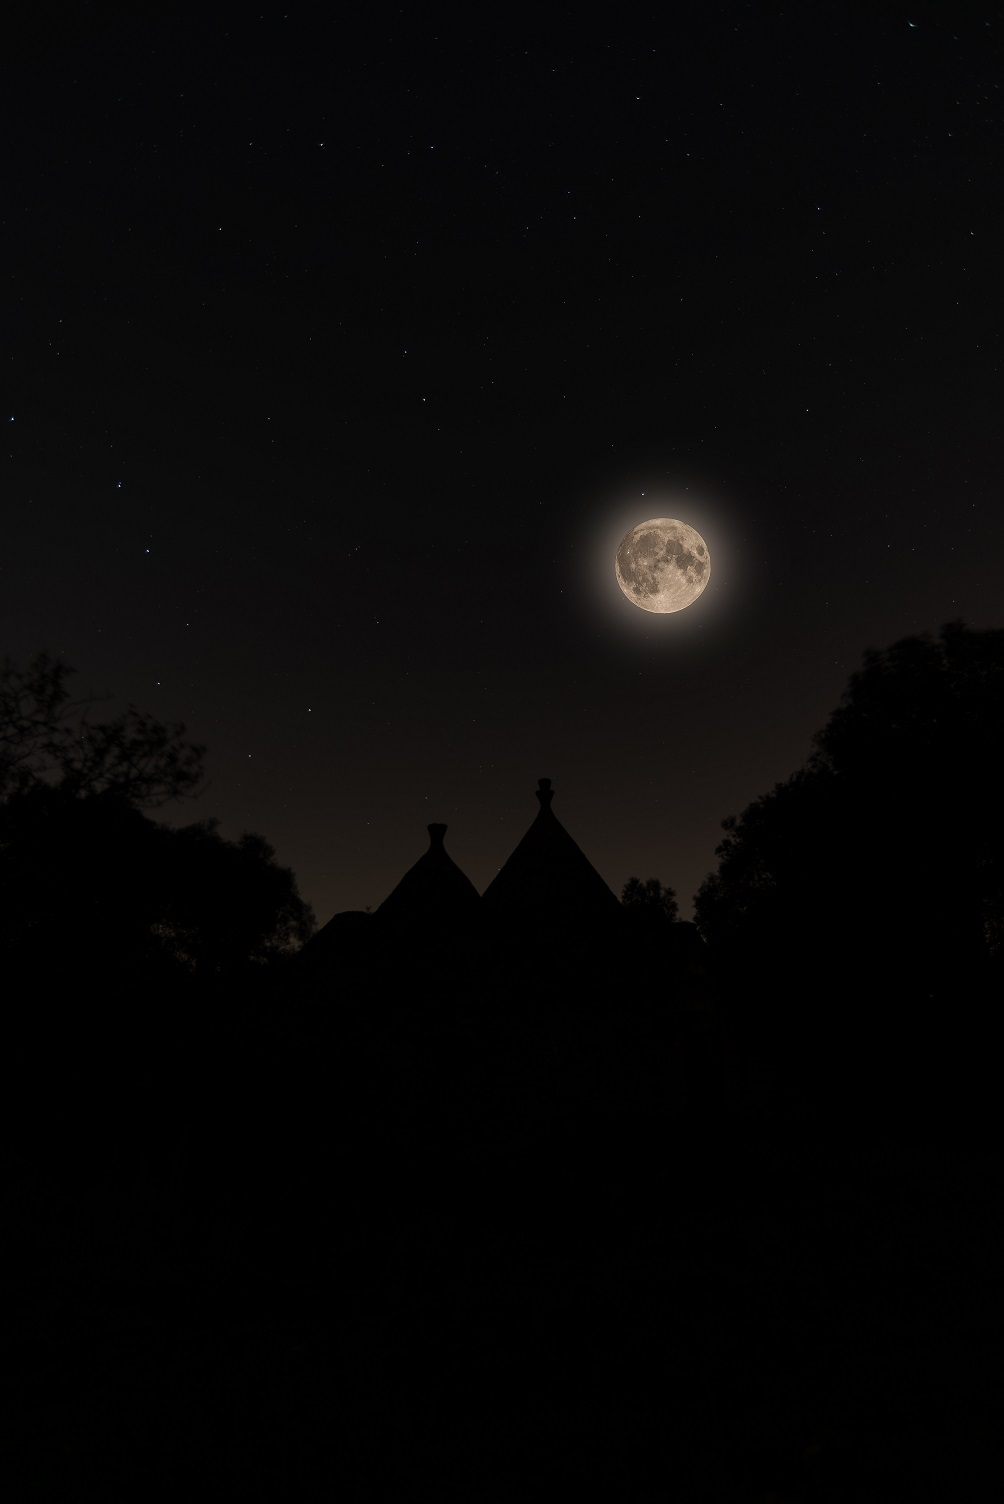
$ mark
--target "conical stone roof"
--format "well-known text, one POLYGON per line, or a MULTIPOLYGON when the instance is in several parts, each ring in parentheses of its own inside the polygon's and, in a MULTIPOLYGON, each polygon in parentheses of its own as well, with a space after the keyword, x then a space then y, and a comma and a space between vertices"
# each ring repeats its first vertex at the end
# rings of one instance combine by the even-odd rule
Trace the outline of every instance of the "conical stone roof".
POLYGON ((540 807, 535 820, 482 896, 486 911, 497 919, 521 919, 529 922, 585 925, 598 922, 613 923, 622 912, 622 905, 550 808, 553 795, 550 779, 541 778, 536 793, 540 807))
POLYGON ((445 851, 444 839, 447 828, 446 824, 429 824, 430 844, 428 850, 405 874, 376 911, 375 917, 382 923, 411 926, 442 925, 465 922, 475 918, 480 910, 481 900, 473 884, 445 851))

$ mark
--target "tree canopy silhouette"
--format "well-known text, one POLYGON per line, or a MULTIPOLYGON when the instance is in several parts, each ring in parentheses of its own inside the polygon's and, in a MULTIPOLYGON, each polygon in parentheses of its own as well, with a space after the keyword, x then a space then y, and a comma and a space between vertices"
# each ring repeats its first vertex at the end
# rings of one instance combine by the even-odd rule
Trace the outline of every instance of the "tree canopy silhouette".
POLYGON ((184 740, 185 727, 179 723, 166 724, 133 706, 109 721, 92 720, 94 697, 73 699, 69 684, 76 670, 42 651, 22 670, 8 658, 0 664, 0 800, 42 784, 57 785, 78 797, 109 796, 149 809, 195 793, 203 782, 204 747, 184 740))
POLYGON ((236 841, 225 840, 213 819, 174 829, 152 819, 143 811, 195 793, 203 782, 203 748, 185 740, 183 725, 166 725, 134 707, 103 723, 91 719, 92 700, 73 700, 68 685, 72 669, 43 653, 22 671, 7 660, 0 670, 0 884, 4 897, 0 918, 0 961, 7 980, 58 982, 80 972, 124 985, 189 976, 231 978, 291 954, 313 932, 315 916, 299 894, 293 872, 277 864, 274 851, 260 835, 245 833, 236 841))
POLYGON ((934 995, 999 951, 1004 907, 1004 817, 999 792, 999 769, 1004 763, 1004 630, 977 631, 953 621, 937 634, 909 637, 882 651, 869 651, 822 731, 805 766, 724 824, 725 838, 717 849, 718 869, 705 880, 694 900, 698 922, 705 936, 733 956, 815 954, 817 970, 836 967, 843 974, 865 963, 887 975, 912 973, 934 995))
POLYGON ((293 871, 276 863, 274 850, 260 834, 246 832, 233 842, 221 837, 216 820, 208 820, 174 830, 161 831, 162 895, 154 928, 156 937, 176 962, 197 973, 230 975, 254 966, 278 961, 290 955, 308 940, 316 927, 313 912, 300 896, 293 871))
POLYGON ((678 904, 675 890, 662 884, 659 879, 651 878, 643 881, 633 875, 627 880, 622 891, 621 900, 626 909, 633 918, 641 921, 652 927, 658 927, 678 920, 678 904))

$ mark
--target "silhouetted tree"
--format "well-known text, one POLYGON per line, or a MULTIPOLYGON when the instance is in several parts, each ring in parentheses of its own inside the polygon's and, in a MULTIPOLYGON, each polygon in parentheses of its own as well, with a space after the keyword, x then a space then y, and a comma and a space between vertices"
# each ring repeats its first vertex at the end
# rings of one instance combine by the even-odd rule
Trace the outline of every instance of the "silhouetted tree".
POLYGON ((274 851, 261 836, 247 833, 234 843, 223 838, 213 820, 175 829, 157 823, 122 800, 105 796, 77 797, 64 787, 37 787, 7 799, 0 808, 0 884, 6 897, 0 913, 0 963, 35 978, 78 975, 106 983, 115 977, 125 983, 187 975, 228 979, 291 954, 309 937, 314 925, 312 910, 299 895, 292 871, 276 864, 274 851))
POLYGON ((1004 879, 1004 818, 998 790, 999 769, 1004 763, 1004 631, 975 631, 952 622, 939 635, 908 638, 881 652, 869 652, 825 727, 816 735, 808 765, 723 824, 718 871, 705 880, 695 900, 699 925, 716 943, 752 943, 756 931, 797 928, 843 936, 845 947, 860 949, 852 934, 866 928, 873 941, 892 946, 917 945, 924 954, 952 951, 956 966, 985 950, 1001 924, 1000 897, 1004 879))
POLYGON ((140 808, 156 807, 196 792, 203 781, 204 747, 184 741, 184 725, 163 723, 132 706, 110 721, 96 722, 91 717, 95 699, 73 699, 68 685, 76 670, 45 653, 38 654, 24 670, 6 658, 0 666, 0 800, 42 784, 57 785, 78 796, 112 795, 140 808))
POLYGON ((694 899, 698 928, 721 951, 742 955, 754 950, 794 944, 804 925, 825 915, 830 922, 842 917, 850 924, 854 914, 854 892, 847 889, 843 864, 835 865, 840 828, 837 816, 840 800, 832 779, 818 767, 800 770, 749 805, 740 816, 730 816, 721 822, 726 836, 717 848, 718 870, 706 878, 694 899))
POLYGON ((636 916, 653 925, 672 923, 678 919, 678 904, 675 890, 662 884, 656 877, 643 881, 632 875, 622 889, 621 901, 632 916, 636 916))
POLYGON ((163 874, 154 934, 174 960, 196 973, 232 975, 249 967, 275 963, 293 954, 312 934, 316 923, 310 906, 300 897, 292 870, 278 865, 273 848, 261 835, 246 832, 234 843, 220 836, 217 821, 209 820, 175 830, 161 831, 163 874))
POLYGON ((188 976, 229 978, 291 954, 313 932, 314 914, 298 894, 294 873, 276 864, 274 851, 260 835, 244 834, 236 843, 223 839, 214 820, 172 830, 142 812, 194 793, 203 781, 203 748, 186 741, 182 725, 167 725, 133 707, 110 721, 91 720, 92 700, 72 700, 68 686, 73 670, 41 653, 24 671, 6 661, 0 670, 0 962, 7 985, 34 988, 76 976, 105 987, 127 988, 188 976))
POLYGON ((937 637, 915 636, 866 655, 803 768, 724 823, 717 871, 706 878, 694 900, 698 924, 720 957, 731 963, 734 989, 743 991, 751 1013, 783 1020, 784 1028, 815 1030, 819 1051, 839 1053, 841 1036, 853 1039, 858 1058, 882 1054, 907 1075, 908 1049, 925 1030, 933 1053, 950 1006, 955 1026, 987 991, 1004 915, 1004 806, 999 795, 1000 768, 1004 763, 1004 631, 974 631, 957 622, 944 626, 937 637))
POLYGON ((624 885, 621 896, 623 909, 622 944, 637 982, 636 995, 661 1015, 666 1004, 679 1002, 684 968, 679 946, 683 926, 678 922, 678 906, 675 891, 653 877, 644 881, 632 875, 624 885))

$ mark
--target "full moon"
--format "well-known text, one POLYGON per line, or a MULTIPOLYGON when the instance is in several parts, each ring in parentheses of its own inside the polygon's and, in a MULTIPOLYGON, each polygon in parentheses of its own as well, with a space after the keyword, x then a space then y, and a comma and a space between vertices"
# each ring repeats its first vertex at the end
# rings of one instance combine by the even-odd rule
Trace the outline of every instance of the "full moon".
POLYGON ((704 540, 696 530, 680 520, 665 518, 656 518, 637 524, 623 539, 616 553, 615 570, 618 584, 628 600, 643 610, 661 614, 677 612, 692 604, 703 592, 710 577, 710 553, 704 540))

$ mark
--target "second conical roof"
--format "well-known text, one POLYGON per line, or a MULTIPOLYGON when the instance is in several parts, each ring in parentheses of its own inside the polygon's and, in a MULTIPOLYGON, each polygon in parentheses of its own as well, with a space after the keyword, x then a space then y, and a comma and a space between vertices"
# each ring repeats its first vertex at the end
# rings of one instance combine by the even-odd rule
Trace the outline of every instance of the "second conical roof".
POLYGON ((551 810, 552 791, 550 779, 540 779, 536 796, 540 805, 536 818, 483 895, 484 906, 494 915, 558 920, 564 918, 586 921, 613 917, 621 911, 620 902, 551 810))
POLYGON ((376 917, 381 921, 413 925, 460 921, 479 912, 481 900, 473 884, 445 851, 444 838, 447 828, 446 824, 429 824, 430 844, 428 850, 405 874, 376 911, 376 917))

